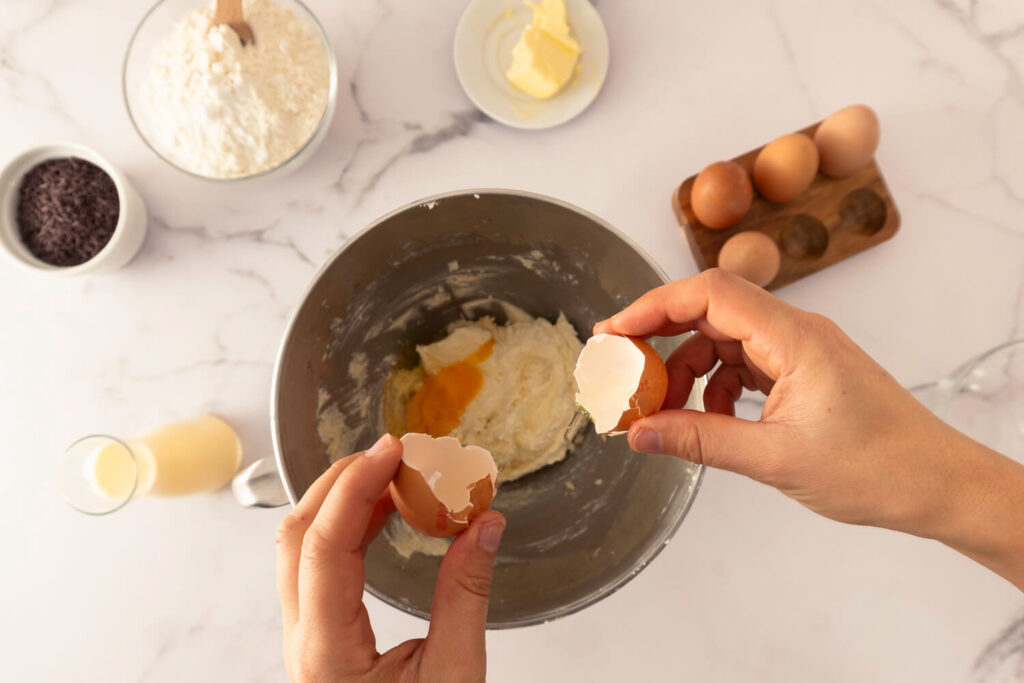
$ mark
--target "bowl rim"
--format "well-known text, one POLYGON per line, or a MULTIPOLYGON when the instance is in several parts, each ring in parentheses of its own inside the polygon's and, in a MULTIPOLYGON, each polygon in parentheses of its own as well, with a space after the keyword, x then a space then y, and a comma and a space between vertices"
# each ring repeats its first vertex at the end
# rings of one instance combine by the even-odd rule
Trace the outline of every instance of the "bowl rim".
POLYGON ((170 0, 157 0, 145 13, 133 31, 124 54, 121 70, 121 90, 122 100, 133 128, 140 139, 156 156, 172 167, 194 178, 221 184, 239 183, 266 177, 287 167, 319 141, 332 121, 335 112, 338 86, 338 68, 335 52, 324 27, 316 15, 303 0, 289 0, 302 8, 306 13, 327 53, 329 69, 329 86, 326 104, 319 120, 307 139, 295 152, 271 168, 250 175, 231 177, 221 177, 205 175, 183 167, 162 153, 152 141, 144 134, 131 105, 128 93, 128 66, 133 47, 143 27, 157 9, 170 0))
MULTIPOLYGON (((291 481, 283 458, 277 407, 277 398, 285 348, 292 335, 303 304, 334 262, 352 245, 379 225, 406 211, 465 196, 501 195, 543 201, 577 213, 593 221, 620 239, 637 253, 653 270, 665 285, 671 281, 659 264, 630 237, 613 225, 581 207, 551 196, 524 190, 496 188, 476 188, 450 191, 432 195, 407 203, 377 218, 349 238, 329 256, 313 276, 293 309, 283 332, 276 357, 271 386, 270 401, 271 432, 275 463, 288 498, 294 508, 299 498, 291 481)), ((630 571, 596 592, 567 606, 529 618, 498 622, 487 620, 486 629, 500 630, 544 624, 576 613, 610 596, 625 586, 655 559, 672 539, 692 507, 703 481, 706 466, 696 463, 696 472, 690 496, 660 537, 650 546, 637 564, 630 571)), ((382 602, 413 616, 429 621, 430 613, 412 607, 382 593, 367 582, 363 589, 382 602)), ((706 377, 698 377, 691 392, 702 392, 706 382, 706 377)))
POLYGON ((65 141, 51 141, 30 146, 15 155, 0 168, 0 233, 0 251, 4 252, 13 263, 25 270, 46 275, 65 277, 87 273, 99 269, 125 238, 127 222, 126 209, 131 185, 125 175, 105 157, 94 149, 80 143, 65 141), (48 263, 32 254, 21 240, 16 218, 8 221, 7 207, 17 193, 25 174, 37 165, 47 161, 76 157, 95 165, 105 172, 112 181, 118 194, 119 213, 118 220, 108 241, 96 254, 82 263, 71 266, 61 266, 48 263), (21 250, 8 243, 6 233, 10 233, 10 239, 22 245, 21 250))

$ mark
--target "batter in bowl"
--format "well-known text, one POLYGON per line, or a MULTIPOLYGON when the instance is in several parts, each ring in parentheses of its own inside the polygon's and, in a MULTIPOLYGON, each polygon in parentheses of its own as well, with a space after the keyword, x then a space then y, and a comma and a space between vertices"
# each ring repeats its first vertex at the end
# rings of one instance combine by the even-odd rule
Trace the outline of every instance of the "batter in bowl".
POLYGON ((396 371, 388 382, 384 404, 386 424, 395 435, 417 430, 436 436, 451 435, 465 444, 478 445, 490 451, 499 468, 498 482, 511 481, 565 458, 586 421, 574 421, 576 388, 572 373, 582 345, 572 326, 561 313, 554 323, 542 318, 534 318, 517 307, 505 306, 510 318, 506 325, 498 325, 491 317, 452 323, 444 340, 416 347, 420 362, 416 368, 396 371))
MULTIPOLYGON (((457 321, 450 326, 446 337, 432 344, 416 346, 420 364, 412 369, 396 369, 386 384, 384 403, 385 420, 390 432, 399 435, 412 431, 457 438, 464 444, 478 445, 490 451, 499 468, 498 483, 514 480, 565 458, 587 421, 574 419, 576 387, 572 372, 583 346, 572 326, 561 313, 553 324, 544 318, 535 318, 515 306, 504 303, 508 324, 498 325, 492 317, 457 321)), ((392 516, 383 533, 398 553, 407 559, 414 553, 443 556, 451 540, 426 537, 412 529, 397 515, 392 516)))

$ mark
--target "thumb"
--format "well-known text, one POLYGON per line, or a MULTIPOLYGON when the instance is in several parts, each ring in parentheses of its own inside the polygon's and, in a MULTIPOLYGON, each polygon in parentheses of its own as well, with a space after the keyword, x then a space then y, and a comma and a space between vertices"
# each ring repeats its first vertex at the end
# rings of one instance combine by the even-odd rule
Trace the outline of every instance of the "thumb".
POLYGON ((665 410, 637 421, 630 428, 628 437, 631 448, 642 453, 656 453, 676 455, 692 462, 739 473, 761 481, 765 480, 778 461, 783 449, 778 446, 777 425, 740 419, 726 415, 688 410, 665 410))
POLYGON ((487 511, 475 518, 468 529, 455 539, 442 561, 434 594, 428 637, 428 648, 435 652, 442 651, 462 665, 479 670, 481 681, 485 670, 484 636, 494 560, 506 523, 505 517, 495 511, 487 511))

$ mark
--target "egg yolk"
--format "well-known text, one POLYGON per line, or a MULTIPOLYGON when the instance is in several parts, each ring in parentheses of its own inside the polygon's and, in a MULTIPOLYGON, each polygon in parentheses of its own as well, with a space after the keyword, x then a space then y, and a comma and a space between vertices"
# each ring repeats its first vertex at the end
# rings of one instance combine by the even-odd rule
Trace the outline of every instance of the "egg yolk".
POLYGON ((410 400, 406 413, 407 430, 411 432, 424 433, 436 438, 447 435, 457 427, 464 411, 482 388, 483 376, 478 366, 492 355, 495 340, 492 338, 479 347, 474 353, 461 361, 442 368, 434 374, 430 374, 425 377, 423 384, 410 400))

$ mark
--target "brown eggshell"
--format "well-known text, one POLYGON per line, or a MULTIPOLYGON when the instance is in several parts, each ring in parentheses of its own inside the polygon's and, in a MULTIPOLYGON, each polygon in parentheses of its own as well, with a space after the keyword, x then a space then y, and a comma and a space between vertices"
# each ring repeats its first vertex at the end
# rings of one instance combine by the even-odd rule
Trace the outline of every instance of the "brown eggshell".
POLYGON ((631 408, 623 412, 622 416, 615 428, 614 432, 625 432, 637 420, 652 414, 660 410, 667 394, 668 375, 666 366, 659 353, 643 340, 630 337, 630 341, 645 355, 645 362, 639 385, 636 392, 630 401, 631 408))
POLYGON ((753 175, 755 188, 764 198, 772 202, 783 203, 794 199, 807 189, 813 181, 817 173, 819 164, 818 149, 813 140, 807 136, 799 133, 794 133, 779 137, 763 147, 755 159, 753 175))
POLYGON ((761 287, 768 285, 778 274, 781 263, 781 255, 777 245, 769 236, 757 231, 745 231, 735 235, 724 243, 718 255, 718 264, 720 268, 740 276, 761 287))
POLYGON ((691 206, 698 220, 707 227, 715 229, 723 229, 734 225, 744 217, 750 208, 753 197, 753 189, 750 178, 746 170, 738 164, 730 161, 721 161, 709 165, 699 173, 693 184, 691 192, 691 206))
POLYGON ((416 530, 426 535, 436 537, 450 537, 466 529, 474 518, 489 508, 495 492, 494 479, 488 475, 475 482, 468 482, 470 504, 460 510, 450 510, 437 497, 421 471, 407 464, 403 460, 395 477, 390 485, 390 493, 397 510, 406 522, 416 530))
POLYGON ((872 109, 864 105, 852 105, 839 110, 827 118, 819 125, 814 138, 819 154, 821 172, 829 176, 839 178, 851 175, 868 164, 874 155, 880 141, 880 126, 877 115, 872 109))

